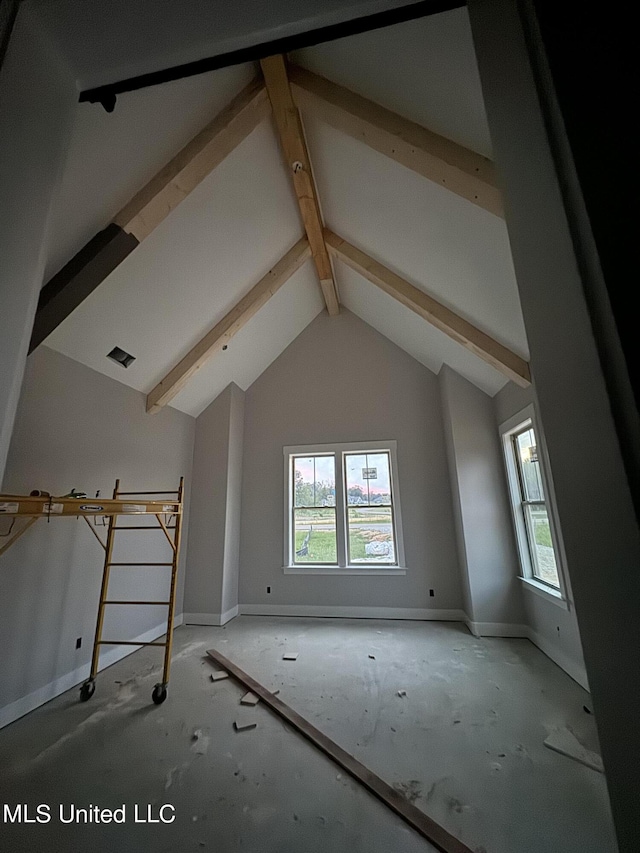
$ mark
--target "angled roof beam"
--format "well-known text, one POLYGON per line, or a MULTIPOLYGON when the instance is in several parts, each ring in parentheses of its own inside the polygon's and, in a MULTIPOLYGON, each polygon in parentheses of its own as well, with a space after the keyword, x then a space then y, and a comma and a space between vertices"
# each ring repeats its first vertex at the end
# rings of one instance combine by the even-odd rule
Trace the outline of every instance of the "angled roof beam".
POLYGON ((325 239, 330 253, 362 276, 489 364, 509 379, 523 388, 531 384, 529 365, 525 360, 449 309, 430 296, 326 228, 325 239))
POLYGON ((352 137, 365 143, 377 151, 497 216, 504 217, 501 195, 493 164, 490 160, 395 113, 341 86, 298 66, 291 65, 288 70, 295 103, 301 109, 308 109, 332 126, 352 137))
POLYGON ((303 221, 318 274, 328 313, 336 316, 339 312, 339 300, 330 260, 323 238, 323 225, 309 156, 299 113, 294 103, 289 83, 284 57, 278 54, 260 61, 285 159, 290 170, 303 221))
POLYGON ((214 354, 222 349, 228 342, 266 303, 304 263, 312 255, 309 242, 306 236, 298 241, 278 262, 190 351, 158 384, 148 395, 146 407, 148 413, 155 413, 168 404, 186 385, 192 377, 214 354))
POLYGON ((89 241, 42 289, 35 320, 29 351, 33 351, 168 215, 188 195, 235 149, 270 112, 271 106, 262 80, 256 79, 247 86, 134 196, 106 228, 89 241))

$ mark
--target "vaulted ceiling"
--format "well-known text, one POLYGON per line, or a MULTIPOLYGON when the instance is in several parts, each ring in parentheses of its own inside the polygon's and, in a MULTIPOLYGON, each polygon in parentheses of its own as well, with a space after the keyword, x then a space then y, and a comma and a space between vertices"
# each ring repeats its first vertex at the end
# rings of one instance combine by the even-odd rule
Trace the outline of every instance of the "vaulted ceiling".
MULTIPOLYGON (((148 394, 212 327, 218 324, 304 234, 300 211, 272 115, 268 115, 47 338, 45 344, 106 375, 148 394), (105 357, 115 345, 136 356, 136 361, 126 370, 105 357)), ((528 352, 504 219, 331 126, 311 105, 300 104, 323 220, 328 228, 524 360, 528 352)), ((78 104, 72 142, 53 221, 47 278, 54 274, 121 210, 144 184, 259 73, 258 67, 246 64, 123 95, 110 115, 97 105, 78 104)), ((459 9, 300 51, 290 58, 298 65, 339 84, 475 152, 490 157, 491 148, 466 11, 459 9)), ((313 260, 307 260, 213 358, 207 360, 169 404, 197 416, 231 381, 246 389, 325 306, 313 260)), ((445 362, 492 396, 508 381, 504 374, 334 257, 333 269, 341 303, 436 373, 445 362)))

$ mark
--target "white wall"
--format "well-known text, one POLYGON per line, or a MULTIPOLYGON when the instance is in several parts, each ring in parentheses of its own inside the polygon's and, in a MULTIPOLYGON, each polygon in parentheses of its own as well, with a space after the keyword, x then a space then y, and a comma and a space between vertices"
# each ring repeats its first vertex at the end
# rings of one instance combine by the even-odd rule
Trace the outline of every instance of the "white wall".
MULTIPOLYGON (((29 357, 2 492, 27 495, 34 487, 62 495, 75 488, 94 496, 99 488, 103 497, 110 497, 117 477, 122 490, 149 489, 177 489, 180 476, 184 475, 189 496, 195 419, 168 407, 155 416, 146 415, 144 395, 43 346, 29 357)), ((0 558, 0 645, 7 651, 0 674, 0 726, 86 678, 91 655, 104 553, 83 520, 59 519, 48 523, 41 519, 0 558), (78 637, 83 637, 81 650, 74 648, 78 637)), ((170 568, 113 569, 112 597, 164 600, 168 591, 170 568)), ((148 632, 160 635, 166 607, 108 608, 104 638, 135 639, 148 632)), ((171 553, 161 530, 116 534, 114 560, 170 561, 171 553)), ((181 615, 187 540, 184 526, 176 613, 181 615)), ((130 646, 108 653, 108 661, 131 651, 130 646)), ((6 533, 10 520, 0 518, 0 532, 6 533)))
POLYGON ((52 199, 59 184, 77 96, 72 78, 49 41, 44 36, 29 9, 21 5, 0 75, 0 196, 2 203, 0 222, 0 380, 0 479, 4 470, 32 327, 45 265, 52 199))
POLYGON ((468 6, 498 172, 503 188, 507 223, 529 345, 540 417, 544 424, 560 522, 613 811, 621 850, 637 850, 640 845, 640 825, 637 820, 637 762, 632 758, 640 752, 640 730, 637 724, 637 710, 640 705, 640 683, 632 664, 638 650, 637 612, 640 601, 640 535, 586 303, 578 264, 555 168, 516 0, 469 0, 468 6))
MULTIPOLYGON (((564 609, 548 599, 542 597, 525 584, 521 584, 526 617, 525 621, 530 631, 529 638, 576 680, 588 689, 588 685, 575 607, 572 596, 569 571, 565 578, 567 587, 568 609, 564 609)), ((510 382, 493 398, 496 421, 496 436, 500 425, 532 403, 536 406, 533 386, 523 389, 510 382)), ((539 422, 539 429, 543 433, 537 437, 541 445, 545 444, 545 435, 543 425, 539 422)), ((501 459, 501 468, 504 473, 504 463, 501 459)))
POLYGON ((463 584, 466 588, 466 610, 473 632, 479 634, 523 635, 521 628, 524 614, 520 586, 517 576, 517 560, 500 450, 491 398, 445 365, 439 375, 450 473, 457 524, 458 547, 463 574, 463 584))
POLYGON ((240 569, 240 605, 267 612, 290 612, 297 607, 332 608, 336 613, 355 608, 396 608, 408 612, 428 609, 459 612, 462 602, 437 377, 345 308, 338 317, 331 318, 323 311, 246 392, 240 569), (372 577, 283 575, 283 447, 289 445, 340 442, 396 440, 407 576, 372 577))
POLYGON ((192 504, 189 526, 189 555, 184 603, 185 621, 192 624, 220 625, 237 614, 241 492, 243 454, 244 392, 232 382, 207 408, 196 420, 193 473, 192 504))

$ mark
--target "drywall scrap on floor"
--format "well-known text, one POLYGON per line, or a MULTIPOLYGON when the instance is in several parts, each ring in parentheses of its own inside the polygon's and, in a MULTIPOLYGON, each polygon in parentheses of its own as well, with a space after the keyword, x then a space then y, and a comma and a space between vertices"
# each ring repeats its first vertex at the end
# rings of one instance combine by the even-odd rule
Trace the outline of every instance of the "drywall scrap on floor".
POLYGON ((599 772, 604 773, 603 763, 601 757, 596 753, 583 747, 572 732, 566 727, 552 732, 544 741, 544 745, 550 749, 563 755, 573 759, 599 772))
MULTIPOLYGON (((260 698, 273 711, 294 727, 302 735, 405 821, 410 826, 442 853, 472 853, 471 849, 414 805, 409 798, 383 780, 348 753, 303 717, 228 659, 216 650, 207 650, 207 655, 213 663, 224 668, 235 679, 260 698)), ((234 725, 237 731, 242 730, 235 721, 234 725)))
POLYGON ((228 678, 229 674, 227 672, 220 670, 222 671, 217 671, 210 676, 212 682, 216 682, 228 678))

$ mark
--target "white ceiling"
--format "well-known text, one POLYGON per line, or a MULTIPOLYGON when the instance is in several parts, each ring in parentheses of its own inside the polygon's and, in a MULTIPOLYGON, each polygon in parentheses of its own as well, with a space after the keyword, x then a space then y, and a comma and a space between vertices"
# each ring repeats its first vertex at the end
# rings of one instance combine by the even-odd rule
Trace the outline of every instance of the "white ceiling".
POLYGON ((38 0, 25 0, 35 11, 74 71, 80 89, 109 84, 125 78, 295 35, 398 7, 404 7, 420 0, 178 0, 38 0))
POLYGON ((409 21, 390 28, 380 29, 294 52, 292 59, 305 67, 485 156, 491 157, 491 144, 467 10, 461 8, 415 21, 409 21))
MULTIPOLYGON (((271 120, 265 121, 170 215, 46 341, 47 345, 146 394, 303 234, 300 216, 271 120), (126 371, 105 356, 116 345, 135 355, 137 360, 126 371)), ((309 116, 303 116, 325 221, 328 226, 526 358, 527 345, 504 222, 309 116)), ((52 274, 101 228, 141 185, 250 79, 255 70, 249 64, 121 96, 114 114, 107 114, 99 106, 80 104, 68 163, 55 214, 48 268, 52 274)), ((466 12, 462 9, 300 52, 296 61, 485 154, 490 147, 466 12)), ((324 307, 313 265, 308 262, 230 343, 228 350, 215 356, 171 403, 178 409, 196 416, 232 381, 246 389, 324 307)), ((335 266, 343 304, 436 373, 445 362, 491 396, 506 383, 502 375, 341 264, 335 266)))

